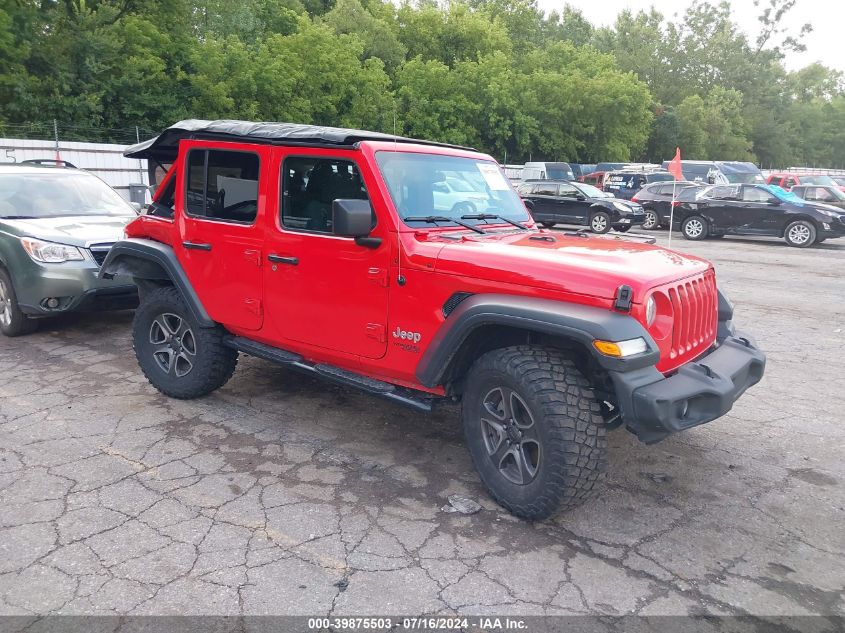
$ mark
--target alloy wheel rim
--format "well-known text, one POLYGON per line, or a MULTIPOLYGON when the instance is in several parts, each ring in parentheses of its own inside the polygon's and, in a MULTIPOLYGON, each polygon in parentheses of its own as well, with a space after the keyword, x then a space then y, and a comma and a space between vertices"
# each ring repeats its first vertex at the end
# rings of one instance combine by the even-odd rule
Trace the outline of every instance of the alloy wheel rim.
POLYGON ((789 233, 789 237, 791 241, 797 244, 802 244, 807 242, 810 237, 810 230, 806 225, 801 224, 791 227, 789 233))
POLYGON ((0 280, 0 324, 7 327, 11 325, 11 320, 12 316, 11 311, 11 299, 4 281, 0 280))
POLYGON ((687 222, 686 227, 686 233, 691 237, 697 237, 701 235, 703 230, 703 224, 698 220, 694 219, 687 222))
POLYGON ((149 342, 153 347, 152 356, 158 367, 166 374, 181 378, 189 374, 193 369, 197 351, 196 339, 192 330, 182 316, 171 313, 164 313, 157 316, 150 325, 149 342))
POLYGON ((643 224, 643 228, 648 229, 654 228, 656 225, 656 216, 652 211, 647 211, 645 215, 644 223, 643 224))
POLYGON ((593 217, 592 222, 592 228, 597 231, 600 231, 605 229, 607 225, 607 222, 604 216, 598 215, 593 217))
POLYGON ((487 455, 497 472, 510 482, 517 485, 527 485, 536 479, 541 463, 542 451, 539 433, 530 410, 525 402, 514 390, 502 386, 491 389, 482 400, 482 415, 480 421, 482 435, 487 455))

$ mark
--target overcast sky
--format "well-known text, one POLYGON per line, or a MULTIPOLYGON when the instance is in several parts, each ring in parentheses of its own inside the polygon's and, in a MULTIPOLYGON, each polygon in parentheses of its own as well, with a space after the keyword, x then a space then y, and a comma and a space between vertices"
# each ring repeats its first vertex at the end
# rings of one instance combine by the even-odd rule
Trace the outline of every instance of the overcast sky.
MULTIPOLYGON (((845 72, 845 2, 841 0, 797 0, 796 6, 787 16, 787 20, 796 26, 796 33, 800 25, 809 22, 813 27, 813 32, 804 40, 808 50, 804 53, 790 53, 785 61, 788 69, 796 69, 817 61, 845 72)), ((667 18, 682 14, 690 4, 692 0, 538 0, 540 7, 547 12, 556 9, 560 10, 567 3, 581 10, 587 19, 596 25, 609 25, 613 23, 617 14, 627 7, 635 12, 653 6, 667 18)), ((743 27, 753 40, 758 32, 759 24, 755 18, 763 11, 753 5, 753 0, 732 0, 735 20, 743 27)), ((766 0, 761 0, 761 5, 767 4, 766 0)))

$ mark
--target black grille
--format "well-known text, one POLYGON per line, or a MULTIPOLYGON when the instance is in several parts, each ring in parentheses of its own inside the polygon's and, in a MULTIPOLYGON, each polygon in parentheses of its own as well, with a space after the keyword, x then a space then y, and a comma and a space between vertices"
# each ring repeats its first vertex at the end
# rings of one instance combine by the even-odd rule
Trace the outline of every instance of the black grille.
POLYGON ((453 310, 464 300, 472 295, 472 293, 462 292, 457 292, 450 297, 444 304, 442 308, 444 316, 448 317, 453 310))
POLYGON ((89 249, 92 255, 98 266, 102 266, 103 263, 112 245, 113 244, 98 244, 96 245, 92 245, 89 249))

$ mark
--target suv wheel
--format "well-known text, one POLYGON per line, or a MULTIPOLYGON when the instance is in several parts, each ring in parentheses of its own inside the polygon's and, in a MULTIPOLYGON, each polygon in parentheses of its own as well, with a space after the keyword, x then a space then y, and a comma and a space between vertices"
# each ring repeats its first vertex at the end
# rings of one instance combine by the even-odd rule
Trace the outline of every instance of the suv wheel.
POLYGON ((707 222, 703 217, 696 215, 686 218, 683 222, 681 228, 682 234, 686 239, 695 241, 705 239, 708 235, 708 227, 707 222))
POLYGON ((515 515, 532 520, 545 519, 559 509, 576 507, 595 494, 606 470, 607 450, 606 431, 600 409, 588 382, 571 360, 557 350, 525 346, 493 350, 479 358, 470 370, 463 398, 462 414, 466 443, 480 477, 495 500, 515 515))
POLYGON ((606 212, 598 211, 591 216, 590 223, 590 227, 593 232, 601 234, 606 233, 610 230, 611 226, 610 221, 610 217, 606 212))
POLYGON ((0 268, 0 332, 7 336, 13 337, 31 333, 37 329, 37 320, 30 318, 21 312, 18 305, 16 295, 9 275, 5 269, 0 268))
POLYGON ((233 374, 237 361, 237 351, 223 345, 223 329, 201 327, 195 322, 180 293, 176 288, 168 286, 155 289, 145 296, 136 312, 133 324, 133 343, 139 366, 152 385, 162 393, 174 398, 187 399, 203 396, 223 386, 233 374))
POLYGON ((642 226, 643 229, 648 230, 654 230, 659 228, 659 220, 657 215, 654 211, 646 210, 645 213, 645 217, 642 226))
POLYGON ((807 247, 816 242, 817 232, 815 227, 811 222, 804 220, 799 220, 789 224, 784 233, 784 238, 787 244, 794 247, 802 248, 807 247))

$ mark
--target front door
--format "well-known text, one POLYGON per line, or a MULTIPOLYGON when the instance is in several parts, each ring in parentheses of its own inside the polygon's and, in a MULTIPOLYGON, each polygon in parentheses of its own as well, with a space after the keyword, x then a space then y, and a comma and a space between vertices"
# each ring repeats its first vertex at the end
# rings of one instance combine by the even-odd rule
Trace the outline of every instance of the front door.
POLYGON ((355 160, 356 151, 313 150, 305 154, 282 155, 278 217, 268 219, 264 267, 266 307, 274 337, 289 340, 295 348, 297 343, 369 358, 381 358, 387 350, 388 289, 390 248, 389 231, 374 219, 373 237, 382 237, 380 245, 362 246, 352 238, 334 236, 332 229, 332 202, 336 199, 368 199, 368 190, 375 190, 374 177, 355 160))
POLYGON ((260 194, 264 185, 260 172, 269 157, 268 147, 201 142, 183 142, 181 157, 184 177, 177 182, 177 198, 181 213, 177 219, 180 230, 180 242, 174 245, 178 258, 202 304, 213 320, 233 329, 258 330, 263 322, 261 260, 264 235, 261 218, 265 211, 266 197, 260 194))

